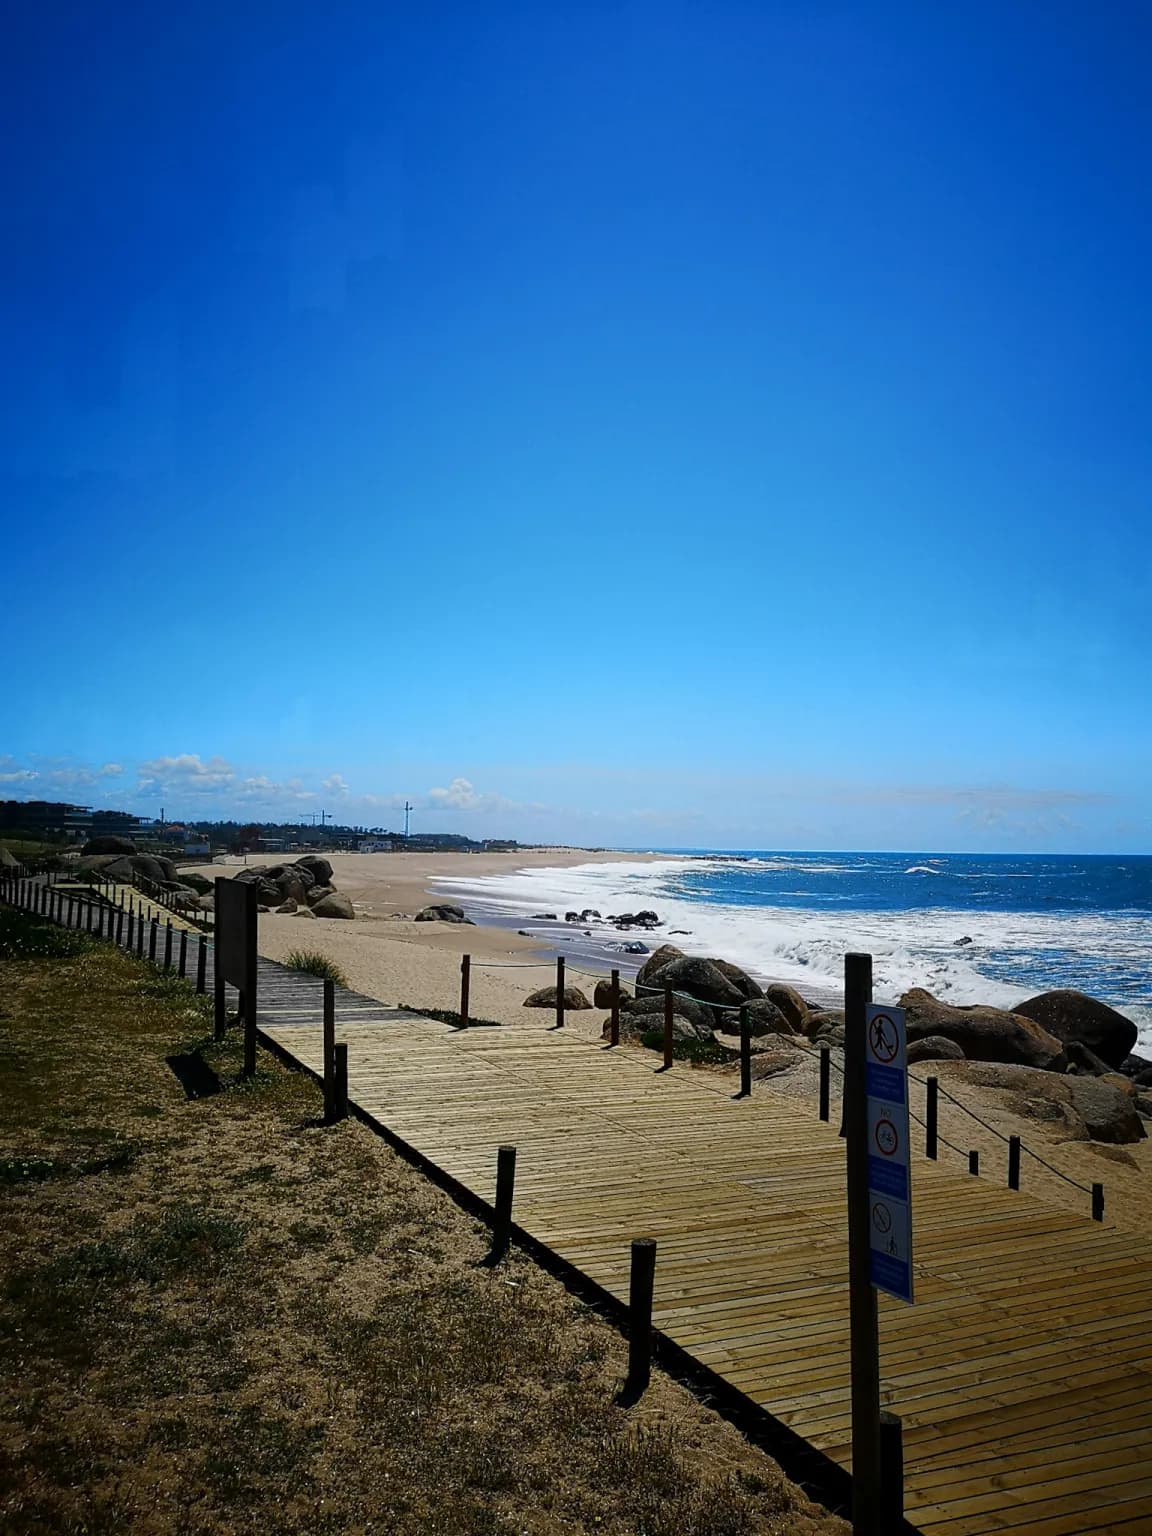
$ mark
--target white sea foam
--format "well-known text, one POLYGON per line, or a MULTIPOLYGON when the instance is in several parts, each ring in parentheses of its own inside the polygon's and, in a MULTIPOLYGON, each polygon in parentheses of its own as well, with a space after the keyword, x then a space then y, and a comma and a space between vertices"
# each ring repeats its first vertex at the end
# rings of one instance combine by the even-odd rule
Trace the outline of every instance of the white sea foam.
MULTIPOLYGON (((1152 940, 1152 921, 1147 914, 1014 913, 942 908, 875 912, 822 906, 818 909, 700 901, 699 878, 713 872, 727 874, 729 895, 732 875, 756 863, 670 857, 657 863, 618 862, 529 870, 453 883, 452 889, 509 916, 524 917, 536 912, 595 909, 605 914, 655 907, 665 923, 654 938, 661 943, 673 928, 689 931, 671 940, 689 953, 722 955, 761 977, 791 981, 817 998, 830 999, 841 989, 844 953, 854 950, 872 953, 876 997, 893 1000, 910 987, 923 986, 950 1003, 1010 1006, 1044 988, 1026 976, 1047 973, 1047 986, 1064 985, 1094 991, 1082 973, 1110 968, 1141 975, 1152 940), (679 893, 680 879, 690 871, 695 880, 692 898, 679 893), (973 942, 958 948, 955 942, 964 936, 973 942)), ((1143 1048, 1152 1047, 1152 1008, 1095 990, 1137 1023, 1143 1048)), ((606 941, 622 937, 613 927, 592 922, 596 937, 606 941)), ((802 864, 773 859, 773 867, 800 869, 802 864)))

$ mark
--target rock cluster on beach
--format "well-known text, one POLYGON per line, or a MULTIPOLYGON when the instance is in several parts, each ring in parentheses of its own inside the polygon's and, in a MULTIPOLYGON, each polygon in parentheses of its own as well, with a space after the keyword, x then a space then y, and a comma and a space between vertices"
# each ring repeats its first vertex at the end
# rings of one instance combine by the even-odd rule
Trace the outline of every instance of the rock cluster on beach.
POLYGON ((246 868, 233 877, 238 883, 252 884, 256 887, 258 905, 261 909, 287 915, 301 916, 307 914, 317 918, 352 920, 356 915, 350 897, 336 890, 331 863, 320 855, 304 855, 293 862, 269 866, 246 868))
MULTIPOLYGON (((910 1063, 930 1062, 938 1076, 1001 1093, 1015 1112, 1052 1123, 1070 1137, 1112 1143, 1132 1142, 1145 1137, 1144 1118, 1152 1118, 1152 1063, 1132 1054, 1138 1033, 1132 1021, 1097 1000, 1068 989, 1043 993, 1009 1010, 980 1005, 961 1007, 943 1002, 924 989, 914 987, 899 999, 906 1013, 910 1063)), ((782 983, 760 984, 739 967, 716 957, 689 956, 667 943, 650 955, 637 973, 634 993, 622 986, 619 1000, 621 1037, 637 1039, 663 1030, 666 988, 674 992, 674 1038, 737 1047, 742 1009, 747 1014, 762 1077, 795 1065, 798 1046, 844 1046, 844 1012, 811 1004, 794 988, 782 983)), ((610 982, 598 982, 593 1005, 608 1009, 613 1002, 610 982)), ((555 989, 546 989, 554 1006, 555 989)))

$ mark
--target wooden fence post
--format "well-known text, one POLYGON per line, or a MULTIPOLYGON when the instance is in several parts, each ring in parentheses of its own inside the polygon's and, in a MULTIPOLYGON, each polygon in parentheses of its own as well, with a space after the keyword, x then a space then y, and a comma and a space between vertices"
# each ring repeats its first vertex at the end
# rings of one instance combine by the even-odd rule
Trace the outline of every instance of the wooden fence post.
POLYGON ((123 948, 124 926, 125 911, 122 904, 117 907, 115 933, 115 941, 118 947, 123 948))
POLYGON ((1014 1135, 1009 1138, 1008 1161, 1008 1187, 1013 1190, 1019 1190, 1020 1186, 1021 1141, 1019 1136, 1014 1135))
POLYGON ((1092 1184, 1092 1220, 1102 1222, 1104 1218, 1104 1183, 1097 1182, 1092 1184))
POLYGON ((171 920, 169 918, 166 922, 163 967, 165 972, 171 971, 172 953, 172 946, 173 932, 171 920))
POLYGON ((469 1023, 470 987, 470 954, 463 954, 461 961, 461 973, 459 1019, 459 1028, 467 1028, 469 1023))
POLYGON ((927 1097, 926 1102, 926 1137, 925 1154, 928 1159, 936 1160, 938 1156, 938 1079, 931 1075, 926 1082, 927 1097))
POLYGON ((336 1093, 335 1088, 335 1028, 334 981, 326 979, 323 983, 323 1023, 322 1044, 324 1121, 331 1124, 335 1118, 336 1093))
POLYGON ((152 916, 149 931, 148 958, 150 962, 155 962, 156 957, 158 930, 158 919, 152 916))
POLYGON ((256 1074, 257 1043, 257 1028, 255 999, 247 989, 241 995, 241 1002, 243 1022, 243 1044, 244 1054, 243 1075, 248 1079, 256 1074))
POLYGON ((556 1029, 563 1028, 565 1024, 564 992, 565 988, 565 960, 563 956, 557 956, 556 1002, 556 1029))
POLYGON ((742 1005, 739 1012, 740 1028, 740 1097, 750 1097, 752 1092, 751 1071, 751 1048, 750 1019, 747 1007, 742 1005))
POLYGON ((610 1023, 610 1045, 614 1047, 619 1045, 620 1019, 620 974, 618 969, 612 969, 611 974, 611 985, 612 989, 610 1023))
POLYGON ((980 1158, 978 1149, 971 1149, 968 1154, 969 1168, 970 1175, 975 1176, 979 1176, 980 1166, 980 1158))
POLYGON ((493 1238, 489 1261, 496 1262, 506 1254, 510 1243, 516 1160, 516 1147, 512 1145, 502 1145, 498 1147, 496 1196, 494 1210, 493 1238))
POLYGON ((335 1086, 334 1119, 339 1120, 346 1118, 348 1111, 348 1047, 346 1041, 334 1045, 335 1086))
POLYGON ((206 988, 206 934, 202 933, 199 936, 197 963, 196 986, 196 994, 204 995, 206 988))
POLYGON ((830 1085, 831 1067, 830 1048, 823 1045, 820 1049, 819 1068, 819 1117, 823 1122, 828 1122, 830 1118, 830 1085))
POLYGON ((878 1536, 880 1509, 880 1367, 877 1295, 872 1283, 870 1250, 872 1202, 869 1191, 869 1142, 866 1075, 867 1007, 872 997, 872 958, 870 954, 852 953, 845 955, 844 982, 845 1025, 844 1084, 844 1113, 846 1141, 850 1344, 851 1377, 852 1525, 854 1536, 878 1536))
POLYGON ((650 1382, 652 1345, 652 1318, 656 1243, 654 1239, 641 1238, 632 1240, 629 1300, 629 1366, 625 1391, 633 1401, 644 1392, 650 1382))
POLYGON ((880 1410, 880 1475, 883 1530, 896 1532, 903 1522, 904 1508, 904 1481, 902 1433, 902 1422, 898 1415, 888 1410, 880 1410))
POLYGON ((663 1069, 670 1069, 673 1063, 674 996, 672 987, 666 987, 664 1001, 663 1050, 663 1069))

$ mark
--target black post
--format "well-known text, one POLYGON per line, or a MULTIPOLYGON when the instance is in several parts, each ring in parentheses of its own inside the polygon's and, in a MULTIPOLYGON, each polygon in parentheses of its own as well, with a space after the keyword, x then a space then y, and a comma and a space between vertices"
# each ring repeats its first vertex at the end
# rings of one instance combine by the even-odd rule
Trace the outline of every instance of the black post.
POLYGON ((157 942, 158 934, 158 919, 154 917, 150 921, 149 936, 148 955, 149 961, 154 963, 156 959, 157 942))
POLYGON ((656 1244, 655 1239, 641 1238, 632 1240, 629 1300, 629 1366, 625 1392, 633 1402, 644 1392, 650 1382, 652 1345, 652 1317, 656 1244))
POLYGON ((926 1083, 927 1096, 926 1103, 926 1141, 925 1154, 929 1159, 936 1160, 938 1156, 938 1078, 929 1076, 926 1083))
POLYGON ((322 1041, 324 1118, 326 1123, 331 1123, 335 1118, 335 1030, 334 981, 323 980, 323 1026, 322 1041))
POLYGON ((124 930, 124 920, 125 914, 123 904, 117 907, 115 940, 118 947, 123 947, 124 930))
POLYGON ((564 990, 565 986, 565 959, 560 955, 557 959, 556 1001, 556 1029, 563 1028, 565 1024, 564 990))
POLYGON ((180 935, 178 963, 178 974, 181 979, 186 979, 187 946, 188 934, 188 929, 182 929, 180 935))
POLYGON ((217 1041, 221 1041, 225 1038, 227 1023, 225 982, 222 976, 216 976, 214 983, 214 1036, 217 1041))
POLYGON ((334 1118, 340 1120, 346 1118, 348 1110, 348 1043, 340 1042, 334 1046, 335 1079, 334 1118))
POLYGON ((742 1006, 739 1011, 740 1029, 740 1097, 750 1097, 752 1092, 751 1069, 751 1039, 749 1014, 746 1006, 742 1006))
POLYGON ((1019 1190, 1020 1184, 1021 1141, 1019 1136, 1014 1135, 1009 1138, 1008 1163, 1008 1187, 1013 1190, 1019 1190))
POLYGON ((137 936, 136 950, 137 956, 142 958, 144 954, 145 920, 145 915, 142 905, 137 908, 137 936))
POLYGON ((666 987, 664 1002, 663 1055, 663 1066, 665 1070, 671 1068, 673 1061, 673 1041, 674 997, 672 987, 666 987))
POLYGON ((461 978, 459 1015, 461 1028, 468 1028, 469 1018, 470 990, 470 954, 464 954, 461 960, 461 978))
POLYGON ((166 920, 163 968, 165 972, 171 971, 173 930, 171 920, 166 920))
POLYGON ((968 1154, 969 1168, 970 1175, 975 1176, 979 1176, 980 1166, 979 1150, 975 1149, 971 1149, 968 1154))
POLYGON ((1104 1218, 1104 1184, 1097 1182, 1092 1185, 1092 1220, 1102 1222, 1104 1218))
POLYGON ((196 986, 196 994, 204 995, 206 988, 206 935, 202 932, 199 936, 197 963, 196 986))
POLYGON ((86 910, 85 929, 88 934, 91 934, 93 930, 93 904, 90 898, 86 898, 86 910))
POLYGON ((68 899, 67 914, 67 925, 70 930, 75 926, 74 922, 75 908, 75 900, 71 895, 68 899))
POLYGON ((255 998, 249 989, 245 989, 241 994, 241 1003, 243 1019, 244 1043, 244 1056, 243 1075, 248 1079, 256 1074, 257 1039, 257 1028, 255 998))
POLYGON ((902 1423, 898 1415, 888 1410, 880 1410, 880 1477, 884 1531, 898 1531, 904 1515, 904 1479, 902 1433, 902 1423))
POLYGON ((620 974, 618 969, 612 969, 611 974, 611 981, 612 993, 610 1023, 610 1045, 614 1047, 619 1045, 620 1019, 620 974))
POLYGON ((830 1075, 831 1071, 830 1048, 824 1045, 820 1050, 819 1107, 819 1118, 826 1123, 830 1120, 830 1075))
POLYGON ((845 958, 845 1012, 844 1105, 847 1160, 847 1194, 849 1242, 849 1299, 851 1340, 852 1512, 853 1536, 880 1536, 880 1380, 877 1300, 871 1281, 866 1074, 866 1007, 872 996, 872 955, 848 954, 845 958))
POLYGON ((515 1179, 516 1146, 502 1144, 498 1149, 496 1194, 494 1211, 493 1238, 490 1260, 494 1262, 502 1258, 509 1248, 515 1179))

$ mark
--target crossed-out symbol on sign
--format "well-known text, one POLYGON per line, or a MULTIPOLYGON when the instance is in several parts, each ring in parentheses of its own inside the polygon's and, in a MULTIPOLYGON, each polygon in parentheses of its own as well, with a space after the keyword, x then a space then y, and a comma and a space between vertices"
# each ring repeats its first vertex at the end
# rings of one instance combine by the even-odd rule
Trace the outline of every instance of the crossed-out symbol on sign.
POLYGON ((872 1208, 873 1222, 876 1228, 882 1235, 886 1235, 892 1228, 892 1215, 888 1206, 878 1201, 872 1208))
POLYGON ((899 1136, 895 1125, 888 1119, 880 1118, 875 1125, 874 1138, 879 1151, 886 1156, 891 1156, 897 1151, 899 1144, 899 1136))
POLYGON ((879 1062, 886 1064, 894 1060, 898 1050, 898 1036, 894 1023, 888 1015, 879 1014, 871 1021, 869 1035, 872 1053, 879 1062))

